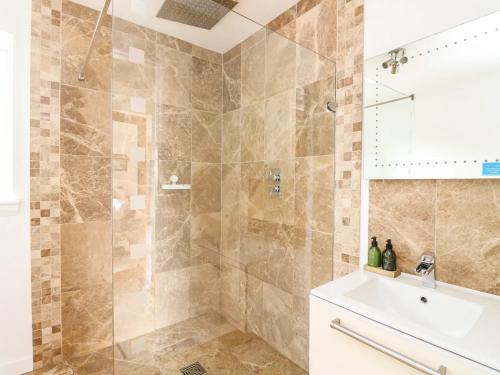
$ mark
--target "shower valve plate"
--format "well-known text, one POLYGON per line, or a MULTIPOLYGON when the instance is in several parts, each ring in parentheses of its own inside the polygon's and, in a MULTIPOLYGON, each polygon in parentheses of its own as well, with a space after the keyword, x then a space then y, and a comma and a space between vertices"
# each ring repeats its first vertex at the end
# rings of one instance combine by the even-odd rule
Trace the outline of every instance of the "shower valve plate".
POLYGON ((207 374, 207 372, 199 362, 195 362, 195 363, 181 369, 180 370, 181 374, 184 375, 202 375, 207 374))

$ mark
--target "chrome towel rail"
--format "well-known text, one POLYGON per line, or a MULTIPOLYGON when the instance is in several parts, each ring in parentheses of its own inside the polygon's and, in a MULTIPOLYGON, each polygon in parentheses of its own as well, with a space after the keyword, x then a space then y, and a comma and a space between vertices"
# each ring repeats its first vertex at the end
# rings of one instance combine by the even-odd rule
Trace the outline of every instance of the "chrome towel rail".
POLYGON ((409 366, 426 374, 431 375, 446 375, 447 370, 446 367, 442 366, 437 370, 431 368, 398 352, 395 351, 366 337, 351 330, 342 326, 340 319, 337 318, 332 321, 330 325, 331 328, 338 331, 367 345, 409 366))
POLYGON ((405 96, 403 97, 390 100, 379 103, 368 105, 364 107, 366 109, 374 107, 376 107, 391 103, 396 102, 403 100, 410 99, 413 101, 415 100, 415 94, 410 94, 412 95, 405 96))

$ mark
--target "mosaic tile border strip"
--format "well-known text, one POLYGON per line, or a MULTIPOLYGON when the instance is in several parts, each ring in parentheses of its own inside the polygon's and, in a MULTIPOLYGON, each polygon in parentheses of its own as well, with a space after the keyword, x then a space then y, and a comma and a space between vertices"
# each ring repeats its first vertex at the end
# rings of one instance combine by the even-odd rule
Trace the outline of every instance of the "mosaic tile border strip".
POLYGON ((359 263, 360 208, 361 194, 361 149, 363 102, 363 34, 364 0, 339 0, 337 4, 337 84, 336 88, 337 104, 335 144, 336 144, 335 201, 334 267, 334 279, 358 269, 359 263))
POLYGON ((32 33, 30 143, 31 219, 31 252, 33 336, 33 355, 34 369, 39 369, 62 361, 61 342, 62 338, 61 327, 61 313, 60 228, 60 209, 59 205, 60 187, 59 157, 60 107, 61 48, 60 33, 62 0, 32 0, 32 33))

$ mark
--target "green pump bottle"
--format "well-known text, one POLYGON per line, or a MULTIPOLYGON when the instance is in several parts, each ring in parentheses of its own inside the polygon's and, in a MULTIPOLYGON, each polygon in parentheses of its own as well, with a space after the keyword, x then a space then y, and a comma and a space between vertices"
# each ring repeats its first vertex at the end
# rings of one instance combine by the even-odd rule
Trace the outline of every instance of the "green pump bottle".
POLYGON ((374 267, 381 267, 382 263, 382 256, 381 251, 378 247, 378 243, 377 242, 376 237, 372 237, 372 241, 371 246, 368 252, 368 265, 374 267))
POLYGON ((388 238, 385 251, 383 252, 382 261, 382 266, 384 270, 391 271, 396 271, 397 267, 396 262, 396 255, 393 249, 392 241, 388 238))

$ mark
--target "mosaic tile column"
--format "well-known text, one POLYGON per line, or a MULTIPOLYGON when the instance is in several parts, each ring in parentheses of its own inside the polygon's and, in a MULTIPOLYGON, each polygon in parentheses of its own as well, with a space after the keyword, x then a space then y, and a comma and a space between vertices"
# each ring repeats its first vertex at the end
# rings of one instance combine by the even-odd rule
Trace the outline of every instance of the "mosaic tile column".
POLYGON ((61 0, 34 0, 32 4, 32 43, 31 86, 31 124, 30 129, 31 145, 30 153, 31 215, 32 291, 34 369, 38 369, 53 364, 61 362, 61 300, 60 215, 60 159, 59 154, 60 112, 61 42, 60 38, 61 12, 61 0))
POLYGON ((364 5, 363 0, 338 0, 337 5, 337 83, 336 88, 337 104, 335 144, 335 162, 336 166, 335 181, 334 277, 336 278, 356 270, 359 264, 360 207, 361 193, 361 165, 362 159, 361 148, 363 101, 363 23, 364 5))

